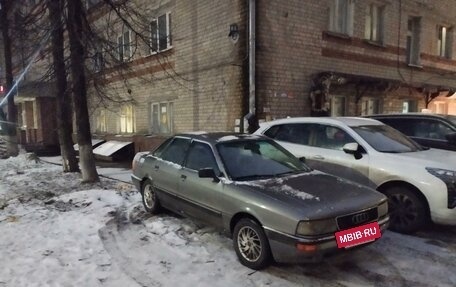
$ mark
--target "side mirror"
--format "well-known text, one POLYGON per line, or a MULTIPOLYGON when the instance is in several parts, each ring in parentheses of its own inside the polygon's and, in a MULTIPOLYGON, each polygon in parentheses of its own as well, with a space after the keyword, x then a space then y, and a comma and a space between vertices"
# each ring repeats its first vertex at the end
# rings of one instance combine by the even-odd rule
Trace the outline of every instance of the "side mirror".
POLYGON ((304 156, 302 157, 297 158, 301 161, 299 162, 306 163, 306 159, 304 156))
POLYGON ((343 146, 343 151, 348 154, 352 154, 357 160, 362 158, 362 154, 360 151, 360 147, 358 143, 352 142, 353 143, 348 143, 343 146))
POLYGON ((448 134, 445 136, 449 143, 453 145, 456 145, 456 133, 451 133, 449 134, 448 134))
POLYGON ((210 168, 203 168, 198 171, 198 176, 201 178, 211 178, 215 181, 213 182, 219 182, 220 180, 216 175, 214 169, 210 168))

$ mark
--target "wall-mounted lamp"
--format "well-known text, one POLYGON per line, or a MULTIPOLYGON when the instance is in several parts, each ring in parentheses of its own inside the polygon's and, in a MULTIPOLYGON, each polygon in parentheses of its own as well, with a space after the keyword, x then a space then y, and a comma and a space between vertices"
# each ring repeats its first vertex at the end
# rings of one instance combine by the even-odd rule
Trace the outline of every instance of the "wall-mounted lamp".
POLYGON ((231 24, 230 26, 230 30, 228 36, 229 37, 230 37, 233 42, 237 42, 237 41, 239 38, 239 29, 237 24, 231 24))

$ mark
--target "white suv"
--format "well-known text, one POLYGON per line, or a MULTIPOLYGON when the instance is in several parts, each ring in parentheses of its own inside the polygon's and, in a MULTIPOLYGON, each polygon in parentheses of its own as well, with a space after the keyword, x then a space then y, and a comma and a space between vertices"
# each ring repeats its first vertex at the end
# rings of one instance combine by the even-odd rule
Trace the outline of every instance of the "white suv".
POLYGON ((394 129, 376 120, 361 118, 344 117, 338 118, 290 118, 263 123, 254 134, 263 134, 275 140, 298 157, 305 157, 306 163, 313 168, 373 187, 389 197, 389 201, 391 221, 390 227, 394 230, 405 233, 413 232, 419 229, 430 219, 436 223, 448 225, 456 225, 456 157, 454 152, 424 148, 394 129))

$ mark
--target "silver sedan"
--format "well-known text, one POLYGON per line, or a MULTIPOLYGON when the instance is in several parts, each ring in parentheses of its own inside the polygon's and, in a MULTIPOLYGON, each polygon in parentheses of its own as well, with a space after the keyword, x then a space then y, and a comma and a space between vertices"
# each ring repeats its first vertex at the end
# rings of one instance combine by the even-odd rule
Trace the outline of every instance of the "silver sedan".
POLYGON ((165 208, 179 214, 201 220, 224 231, 233 238, 234 248, 241 263, 253 269, 265 268, 272 261, 297 263, 321 260, 325 255, 348 250, 355 245, 364 245, 379 238, 380 232, 386 228, 389 220, 387 200, 385 196, 371 189, 324 173, 311 170, 301 161, 273 141, 261 136, 221 133, 196 133, 177 135, 167 140, 153 152, 137 154, 133 162, 132 181, 141 192, 144 206, 148 212, 156 213, 165 208), (377 226, 377 236, 362 238, 359 232, 350 233, 352 229, 372 225, 377 226))

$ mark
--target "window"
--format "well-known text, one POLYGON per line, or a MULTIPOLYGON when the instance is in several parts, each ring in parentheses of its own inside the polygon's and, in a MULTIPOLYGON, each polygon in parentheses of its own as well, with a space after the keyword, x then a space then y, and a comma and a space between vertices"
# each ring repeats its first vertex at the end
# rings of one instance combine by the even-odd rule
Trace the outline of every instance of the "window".
POLYGON ((330 8, 330 13, 329 30, 335 32, 350 35, 350 37, 353 33, 353 28, 354 6, 354 0, 333 0, 332 4, 330 8))
POLYGON ((312 137, 311 146, 336 150, 342 150, 344 145, 348 143, 356 142, 350 135, 343 130, 337 127, 322 125, 313 125, 312 137))
POLYGON ((173 120, 174 116, 173 111, 173 102, 163 102, 161 103, 152 103, 151 106, 151 132, 155 133, 168 134, 173 132, 173 120))
POLYGON ((217 163, 213 154, 213 152, 210 146, 206 144, 195 142, 191 147, 189 151, 187 160, 186 167, 193 170, 199 170, 205 168, 212 168, 215 172, 215 174, 220 174, 217 163))
POLYGON ((126 105, 121 108, 120 121, 120 132, 123 133, 133 133, 134 131, 134 117, 133 106, 131 105, 126 105))
POLYGON ((101 51, 97 51, 94 55, 93 58, 93 68, 94 72, 100 72, 104 67, 104 60, 103 55, 101 51))
POLYGON ((128 61, 131 60, 132 55, 131 42, 131 32, 128 30, 122 34, 117 38, 118 50, 118 60, 122 62, 128 61))
POLYGON ((345 116, 346 114, 346 98, 343 96, 333 96, 331 100, 331 116, 345 116))
POLYGON ((276 140, 281 141, 299 144, 308 145, 310 134, 309 124, 287 124, 283 125, 274 126, 269 129, 265 133, 265 135, 276 140))
POLYGON ((96 131, 99 132, 107 132, 107 123, 106 116, 106 112, 103 108, 103 110, 100 110, 100 112, 97 117, 96 122, 96 131))
POLYGON ((364 101, 362 105, 362 112, 361 112, 363 116, 368 115, 372 115, 381 113, 380 108, 380 100, 378 99, 368 99, 364 101))
POLYGON ((408 21, 407 38, 407 63, 410 65, 420 65, 420 39, 421 21, 421 17, 409 17, 408 21))
POLYGON ((166 50, 172 47, 171 24, 171 13, 166 13, 151 21, 151 35, 150 52, 155 53, 166 50))
POLYGON ((180 138, 175 138, 163 151, 161 154, 161 158, 164 160, 169 161, 176 164, 182 165, 185 157, 185 155, 190 144, 190 139, 180 138))
POLYGON ((86 5, 87 9, 89 9, 94 6, 101 2, 101 0, 86 0, 86 5))
POLYGON ((448 104, 444 101, 434 101, 434 112, 438 114, 447 114, 448 108, 448 104))
POLYGON ((357 133, 369 144, 376 150, 380 152, 391 153, 396 153, 413 152, 418 151, 423 149, 416 143, 396 130, 386 125, 367 125, 363 126, 353 127, 356 133, 357 133))
POLYGON ((378 6, 373 4, 368 6, 367 11, 365 27, 365 39, 375 42, 383 43, 383 36, 384 14, 384 6, 378 6))
POLYGON ((418 110, 418 102, 415 100, 408 100, 403 102, 403 108, 402 113, 417 112, 418 110))
POLYGON ((446 135, 455 132, 449 126, 441 122, 436 120, 420 119, 414 119, 406 122, 410 126, 410 130, 405 133, 406 135, 419 138, 429 139, 446 140, 446 135))
POLYGON ((437 44, 437 53, 440 57, 451 58, 452 39, 451 34, 452 36, 452 29, 448 27, 442 26, 438 26, 437 31, 438 35, 437 44))

